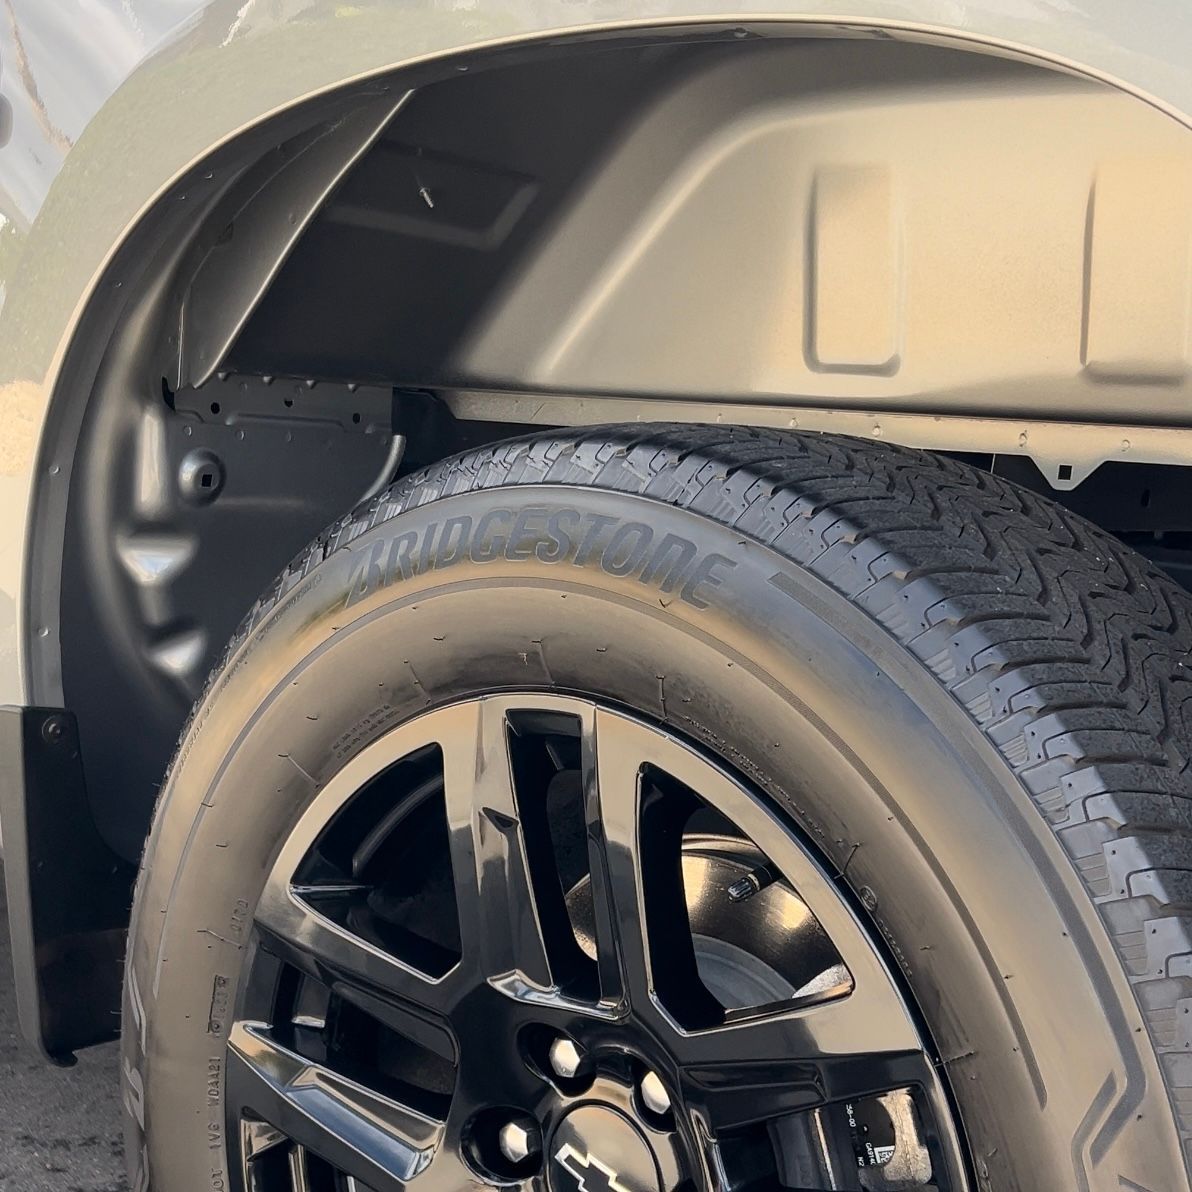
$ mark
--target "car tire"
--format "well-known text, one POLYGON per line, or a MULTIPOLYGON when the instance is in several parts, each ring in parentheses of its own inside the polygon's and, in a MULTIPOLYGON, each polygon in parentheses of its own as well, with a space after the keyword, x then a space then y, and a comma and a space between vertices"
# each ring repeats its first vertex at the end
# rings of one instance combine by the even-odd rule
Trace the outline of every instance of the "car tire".
POLYGON ((218 1192, 241 1187, 237 1137, 225 1103, 227 1048, 255 948, 254 915, 275 858, 320 790, 374 742, 428 710, 492 692, 549 691, 632 711, 700 748, 783 810, 870 927, 925 1033, 958 1121, 975 1189, 1174 1189, 1187 1187, 1192 1116, 1192 782, 1192 739, 1184 712, 1192 618, 1189 594, 1119 542, 1052 502, 957 461, 892 446, 837 437, 716 427, 631 426, 551 432, 476 450, 404 478, 321 536, 256 604, 199 701, 169 771, 145 854, 129 942, 122 1050, 133 1192, 218 1192))

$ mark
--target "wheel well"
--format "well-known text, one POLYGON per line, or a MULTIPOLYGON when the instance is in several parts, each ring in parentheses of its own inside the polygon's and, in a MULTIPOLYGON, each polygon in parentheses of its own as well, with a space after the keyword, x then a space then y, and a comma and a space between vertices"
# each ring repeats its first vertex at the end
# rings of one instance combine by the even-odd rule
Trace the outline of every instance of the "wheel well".
MULTIPOLYGON (((226 147, 187 183, 193 202, 154 212, 116 259, 111 276, 126 279, 77 353, 74 389, 87 400, 54 406, 46 436, 70 483, 38 494, 25 642, 32 700, 75 712, 97 828, 119 855, 137 857, 169 752, 213 660, 260 590, 320 528, 398 473, 531 426, 637 415, 856 429, 835 419, 867 417, 863 431, 925 445, 909 418, 949 428, 930 442, 1040 487, 1077 484, 1105 456, 1106 435, 1066 433, 1095 410, 1113 442, 1140 400, 1171 435, 1190 394, 1170 309, 1183 277, 1168 261, 1192 174, 1184 129, 1113 89, 1010 59, 882 39, 762 38, 729 29, 692 36, 549 45, 454 63, 408 92, 400 77, 321 102, 226 147)), ((1115 501, 1142 473, 1102 471, 1066 498, 1120 532, 1185 533, 1182 467, 1147 474, 1161 501, 1115 501)), ((1171 461, 1134 431, 1131 459, 1171 461)))

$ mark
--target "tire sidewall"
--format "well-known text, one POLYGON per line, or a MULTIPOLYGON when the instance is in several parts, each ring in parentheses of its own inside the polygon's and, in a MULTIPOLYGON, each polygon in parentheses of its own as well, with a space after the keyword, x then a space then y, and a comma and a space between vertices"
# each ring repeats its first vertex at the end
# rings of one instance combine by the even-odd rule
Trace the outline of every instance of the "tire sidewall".
POLYGON ((926 669, 865 613, 786 558, 699 514, 633 496, 590 489, 532 486, 448 497, 384 522, 341 549, 294 587, 233 655, 198 710, 175 760, 149 844, 132 927, 123 1048, 133 1192, 221 1192, 233 1186, 222 1096, 224 1048, 252 939, 251 916, 272 860, 317 790, 363 748, 420 712, 485 692, 523 689, 575 694, 634 709, 707 748, 786 811, 865 903, 938 1048, 969 1136, 979 1186, 1001 1188, 1177 1187, 1184 1177, 1172 1163, 1170 1108, 1126 980, 1075 872, 1028 795, 961 706, 926 669))

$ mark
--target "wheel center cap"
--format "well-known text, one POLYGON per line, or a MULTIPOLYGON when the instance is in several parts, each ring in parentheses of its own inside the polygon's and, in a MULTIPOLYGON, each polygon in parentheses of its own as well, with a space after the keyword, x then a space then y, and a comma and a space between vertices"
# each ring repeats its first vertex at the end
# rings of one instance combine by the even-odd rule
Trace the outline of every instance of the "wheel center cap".
POLYGON ((624 1114, 606 1105, 590 1104, 577 1108, 562 1119, 552 1136, 549 1157, 549 1180, 551 1192, 660 1192, 661 1184, 658 1167, 652 1149, 636 1125, 624 1114))

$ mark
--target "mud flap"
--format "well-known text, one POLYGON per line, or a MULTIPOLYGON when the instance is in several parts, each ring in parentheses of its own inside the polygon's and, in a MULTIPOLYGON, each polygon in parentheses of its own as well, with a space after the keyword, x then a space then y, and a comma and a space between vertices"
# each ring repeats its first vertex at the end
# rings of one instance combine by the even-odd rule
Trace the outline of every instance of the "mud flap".
POLYGON ((18 1007, 23 1033, 50 1061, 72 1064, 74 1050, 118 1037, 124 953, 135 868, 112 852, 96 831, 87 796, 75 717, 63 709, 0 707, 0 821, 18 1007))

